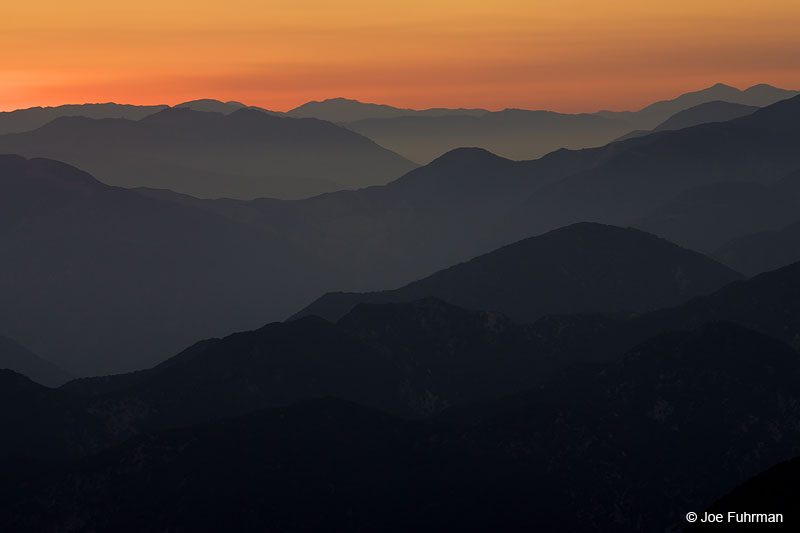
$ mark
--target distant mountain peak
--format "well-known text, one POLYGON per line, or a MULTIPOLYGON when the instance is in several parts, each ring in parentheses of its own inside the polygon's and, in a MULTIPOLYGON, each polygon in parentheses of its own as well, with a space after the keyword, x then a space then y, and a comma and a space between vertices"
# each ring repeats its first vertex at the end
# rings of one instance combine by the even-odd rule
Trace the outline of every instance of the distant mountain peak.
POLYGON ((362 102, 356 99, 341 97, 334 97, 332 98, 328 98, 321 101, 317 101, 315 100, 309 103, 325 103, 340 102, 344 102, 360 104, 365 104, 365 102, 362 102))
POLYGON ((481 162, 486 161, 510 161, 483 148, 477 147, 461 147, 448 151, 435 159, 428 165, 451 165, 454 163, 460 164, 481 162))
POLYGON ((140 122, 155 122, 166 119, 172 119, 175 117, 183 117, 218 116, 222 116, 223 114, 219 112, 207 111, 202 111, 186 107, 172 107, 156 112, 141 119, 140 122))
POLYGON ((461 307, 499 311, 518 321, 532 321, 548 314, 597 313, 638 313, 684 302, 695 296, 709 293, 742 276, 713 260, 640 230, 590 222, 580 222, 536 236, 524 239, 440 271, 395 290, 367 293, 327 294, 296 315, 316 314, 331 320, 338 319, 359 303, 407 302, 428 297, 435 297, 461 307))
POLYGON ((763 83, 759 84, 757 84, 750 87, 745 90, 745 92, 753 90, 764 89, 777 90, 781 90, 776 87, 772 85, 763 83))

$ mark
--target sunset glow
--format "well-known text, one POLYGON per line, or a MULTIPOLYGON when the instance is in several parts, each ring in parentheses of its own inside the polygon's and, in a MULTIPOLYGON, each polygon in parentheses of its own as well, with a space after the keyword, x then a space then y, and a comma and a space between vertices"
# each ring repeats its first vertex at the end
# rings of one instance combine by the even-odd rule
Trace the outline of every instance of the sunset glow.
POLYGON ((791 89, 800 88, 800 6, 798 0, 675 0, 668 2, 569 0, 432 1, 300 0, 285 2, 250 0, 184 0, 176 1, 34 0, 26 2, 2 2, 0 12, 5 28, 0 34, 0 110, 42 105, 112 101, 137 104, 172 104, 196 98, 235 100, 276 110, 287 110, 309 100, 341 96, 405 107, 517 107, 577 111, 637 108, 653 101, 722 82, 742 88, 761 82, 791 89))

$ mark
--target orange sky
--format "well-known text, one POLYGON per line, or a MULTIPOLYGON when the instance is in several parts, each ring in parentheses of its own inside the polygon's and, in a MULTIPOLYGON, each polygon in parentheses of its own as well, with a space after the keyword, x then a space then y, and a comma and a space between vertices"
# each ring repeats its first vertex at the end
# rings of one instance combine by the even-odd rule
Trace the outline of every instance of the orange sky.
POLYGON ((339 96, 417 108, 438 106, 547 108, 562 111, 638 108, 650 102, 721 82, 743 87, 762 82, 793 89, 800 89, 800 0, 464 0, 460 1, 290 0, 160 0, 3 0, 0 4, 0 51, 0 111, 37 105, 107 101, 141 104, 174 103, 200 97, 234 100, 283 111, 309 100, 339 96))

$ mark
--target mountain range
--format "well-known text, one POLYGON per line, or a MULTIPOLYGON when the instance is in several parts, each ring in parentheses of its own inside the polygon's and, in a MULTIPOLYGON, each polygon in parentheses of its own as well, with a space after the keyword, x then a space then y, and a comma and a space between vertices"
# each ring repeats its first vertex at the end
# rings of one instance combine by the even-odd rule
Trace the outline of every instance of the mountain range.
POLYGON ((789 351, 800 349, 800 263, 744 281, 736 281, 708 295, 697 297, 679 306, 627 318, 592 315, 545 316, 530 325, 518 324, 498 312, 468 310, 431 298, 407 303, 359 304, 334 324, 313 316, 197 343, 150 369, 121 375, 76 379, 53 391, 18 376, 15 394, 38 399, 36 409, 46 410, 47 402, 82 413, 62 429, 67 436, 62 442, 48 438, 47 419, 16 407, 30 404, 29 400, 10 401, 3 423, 10 432, 28 435, 27 448, 16 441, 6 442, 2 455, 37 455, 34 450, 47 450, 44 456, 70 457, 152 429, 206 422, 307 399, 334 396, 406 417, 432 416, 450 407, 491 401, 547 383, 572 367, 589 368, 597 364, 609 364, 647 340, 670 331, 691 331, 713 322, 730 322, 761 336, 768 336, 789 351))
POLYGON ((709 121, 708 118, 741 116, 728 109, 725 113, 711 112, 707 109, 688 110, 698 105, 716 101, 749 106, 763 107, 800 94, 796 91, 789 91, 765 85, 754 86, 744 91, 722 84, 718 84, 703 90, 685 94, 673 100, 656 102, 638 111, 612 112, 606 111, 590 114, 570 114, 514 109, 469 116, 462 115, 374 117, 341 121, 345 126, 374 140, 381 145, 421 164, 427 163, 443 153, 458 147, 471 146, 481 147, 504 157, 517 160, 537 158, 560 148, 577 149, 604 145, 636 130, 651 130, 666 121, 669 128, 691 123, 693 125, 709 121))
POLYGON ((754 275, 774 269, 786 264, 800 260, 800 220, 777 230, 766 230, 732 240, 724 245, 713 254, 717 259, 737 268, 749 275, 754 275))
POLYGON ((798 132, 795 119, 800 119, 800 101, 796 97, 728 122, 704 124, 675 131, 665 131, 589 150, 560 150, 534 161, 513 162, 477 149, 457 149, 383 187, 330 194, 290 204, 264 201, 246 203, 199 202, 161 192, 159 197, 189 204, 293 236, 325 252, 326 257, 342 262, 342 269, 360 272, 358 281, 339 290, 373 290, 402 285, 512 242, 580 221, 639 227, 682 245, 710 254, 732 240, 761 231, 777 229, 797 221, 798 200, 792 175, 800 166, 800 160, 793 148, 798 132))
POLYGON ((288 314, 298 308, 301 293, 310 300, 332 284, 342 283, 334 267, 319 268, 320 257, 296 247, 284 237, 201 210, 149 198, 132 191, 102 184, 86 173, 57 161, 0 155, 0 246, 3 250, 3 275, 0 279, 0 320, 5 334, 75 375, 127 371, 158 362, 197 338, 255 327, 288 314))
POLYGON ((227 114, 179 108, 161 110, 139 120, 61 117, 34 131, 0 136, 0 152, 26 156, 52 158, 72 164, 90 172, 105 183, 118 186, 165 188, 206 198, 230 197, 247 199, 261 197, 300 198, 325 192, 385 183, 413 169, 416 165, 349 130, 321 120, 276 117, 256 110, 242 108, 227 114))
MULTIPOLYGON (((601 222, 619 225, 639 220, 688 189, 719 183, 744 181, 768 186, 776 183, 800 167, 800 161, 790 149, 799 135, 794 118, 800 113, 800 98, 796 97, 769 106, 749 115, 726 122, 700 125, 678 131, 666 131, 611 144, 595 151, 599 162, 593 166, 542 188, 520 205, 505 223, 505 228, 538 228, 543 231, 581 220, 601 222)), ((695 227, 685 232, 705 232, 703 227, 695 227)), ((671 237, 681 245, 684 236, 671 237)), ((708 209, 713 209, 713 199, 708 209)))
MULTIPOLYGON (((314 527, 322 521, 351 529, 403 529, 415 522, 437 530, 445 524, 513 529, 535 523, 550 530, 653 531, 681 526, 686 508, 703 509, 751 477, 800 452, 795 444, 800 420, 796 384, 800 376, 800 263, 737 282, 678 306, 630 317, 546 316, 529 325, 519 325, 498 313, 462 309, 434 299, 398 304, 360 304, 335 324, 312 316, 197 344, 150 370, 125 375, 76 380, 58 389, 46 388, 10 371, 0 371, 0 423, 8 436, 0 445, 5 477, 0 487, 2 528, 17 531, 57 529, 129 530, 314 527), (236 487, 228 496, 219 496, 221 487, 236 487), (396 415, 427 418, 407 421, 396 415), (316 399, 329 395, 350 400, 316 399)), ((583 224, 550 235, 547 239, 590 230, 613 233, 713 265, 710 261, 638 232, 583 224)))
POLYGON ((798 96, 798 91, 780 89, 767 84, 758 84, 742 90, 722 83, 718 83, 710 87, 697 91, 686 93, 674 99, 656 102, 634 112, 626 111, 602 111, 597 114, 605 117, 627 120, 638 129, 651 130, 672 116, 682 111, 708 102, 721 101, 736 104, 759 107, 766 107, 779 101, 798 96))
MULTIPOLYGON (((761 84, 741 90, 721 84, 635 110, 572 114, 536 110, 404 109, 334 97, 281 113, 235 101, 198 99, 171 106, 84 105, 0 113, 0 167, 0 532, 406 531, 691 532, 715 527, 691 522, 691 513, 784 513, 781 529, 795 530, 800 428, 800 93, 761 84)), ((761 529, 728 523, 719 530, 761 529)))
POLYGON ((682 129, 705 123, 723 122, 744 116, 756 111, 760 107, 721 101, 710 101, 678 112, 651 130, 634 130, 616 140, 623 140, 656 132, 682 129))
MULTIPOLYGON (((435 108, 423 110, 405 109, 341 98, 309 102, 287 112, 277 112, 239 102, 202 99, 177 104, 173 108, 229 114, 242 110, 257 111, 274 117, 315 118, 340 124, 415 162, 424 164, 453 149, 468 146, 480 147, 512 159, 532 159, 561 148, 576 149, 603 145, 615 139, 641 135, 650 130, 677 129, 703 123, 732 119, 758 107, 763 107, 794 96, 799 93, 761 84, 742 91, 723 84, 717 84, 709 88, 684 94, 674 99, 656 102, 638 111, 603 111, 595 113, 568 114, 539 110, 509 109, 494 112, 483 109, 461 109, 435 108)), ((168 106, 134 106, 109 103, 24 109, 0 114, 0 134, 19 133, 34 130, 57 118, 68 116, 82 116, 90 118, 122 118, 134 120, 165 110, 168 106)), ((351 186, 324 173, 310 176, 272 172, 275 193, 256 192, 244 196, 304 197, 331 190, 318 182, 305 183, 303 178, 332 181, 343 187, 351 186), (298 182, 296 193, 285 192, 281 187, 291 191, 291 178, 298 182)))
MULTIPOLYGON (((197 338, 247 329, 288 316, 322 294, 334 291, 374 291, 404 285, 503 246, 566 225, 585 220, 629 226, 658 214, 672 199, 701 186, 733 187, 745 182, 774 191, 792 191, 791 173, 800 168, 800 156, 795 149, 800 101, 795 97, 731 121, 657 133, 589 150, 561 150, 535 161, 513 162, 477 149, 458 149, 386 185, 328 194, 300 201, 260 200, 202 200, 162 190, 127 190, 106 186, 74 168, 46 161, 4 157, 0 242, 11 258, 2 291, 10 305, 3 308, 4 333, 76 375, 126 371, 156 363, 197 338), (109 332, 134 317, 139 332, 124 338, 109 332), (110 333, 86 336, 91 324, 110 333)), ((741 219, 722 232, 714 225, 642 226, 683 245, 702 242, 704 251, 714 250, 733 239, 794 221, 790 193, 780 192, 785 197, 770 216, 741 219)), ((721 209, 716 195, 696 195, 695 211, 709 218, 735 218, 736 210, 721 209)), ((769 213, 768 203, 746 192, 736 208, 769 213)))
POLYGON ((434 108, 423 110, 419 110, 404 108, 398 108, 382 104, 364 103, 357 100, 338 97, 319 101, 312 101, 304 104, 287 112, 286 115, 297 118, 316 118, 337 123, 348 123, 366 119, 380 119, 413 116, 432 117, 456 115, 471 116, 481 116, 489 112, 485 109, 443 108, 434 108))
POLYGON ((703 508, 747 479, 797 452, 798 400, 795 384, 800 376, 797 353, 777 341, 729 323, 715 323, 692 331, 661 334, 633 348, 615 361, 598 366, 567 369, 544 385, 498 401, 454 408, 430 420, 409 422, 340 400, 317 400, 192 427, 149 433, 30 482, 3 501, 3 528, 21 531, 61 528, 99 531, 200 530, 263 528, 312 528, 322 524, 350 529, 406 530, 412 523, 434 531, 448 524, 470 529, 495 526, 513 530, 533 523, 553 531, 652 531, 681 527, 686 508, 703 508), (93 504, 75 506, 74 500, 93 504))
MULTIPOLYGON (((767 184, 740 181, 712 183, 684 190, 668 201, 663 203, 647 215, 632 221, 632 225, 649 232, 657 234, 691 249, 713 254, 733 241, 747 237, 757 228, 762 231, 774 231, 779 230, 797 221, 800 198, 796 193, 800 183, 800 174, 793 173, 775 183, 767 184)), ((795 261, 791 259, 784 262, 774 263, 760 270, 742 269, 749 275, 776 268, 795 261)))
POLYGON ((138 120, 166 109, 170 106, 162 105, 148 106, 128 105, 112 103, 97 104, 67 105, 52 107, 36 107, 12 111, 0 112, 0 134, 18 133, 35 130, 54 120, 62 117, 77 116, 100 119, 111 118, 118 118, 132 120, 138 120))
POLYGON ((547 314, 611 313, 615 314, 640 313, 678 304, 698 295, 709 293, 739 278, 736 272, 697 253, 679 247, 641 231, 587 223, 580 223, 520 241, 444 270, 395 290, 366 293, 327 293, 294 316, 316 315, 335 321, 361 302, 377 303, 406 302, 428 297, 436 297, 467 308, 491 310, 501 312, 518 321, 531 322, 547 314))

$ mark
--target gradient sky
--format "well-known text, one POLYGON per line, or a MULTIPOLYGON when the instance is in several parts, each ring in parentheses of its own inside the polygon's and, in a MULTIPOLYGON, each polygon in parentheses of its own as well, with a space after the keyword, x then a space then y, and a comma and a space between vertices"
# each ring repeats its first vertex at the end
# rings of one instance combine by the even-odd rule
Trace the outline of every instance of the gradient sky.
POLYGON ((461 1, 289 0, 280 2, 259 0, 68 0, 4 0, 0 5, 0 51, 0 111, 39 105, 111 101, 140 104, 174 103, 197 98, 236 100, 277 110, 287 110, 309 100, 341 96, 405 107, 547 108, 566 112, 637 108, 653 101, 722 82, 743 88, 761 82, 792 89, 800 89, 800 0, 529 0, 461 1))

